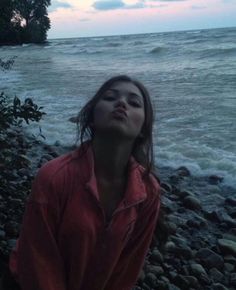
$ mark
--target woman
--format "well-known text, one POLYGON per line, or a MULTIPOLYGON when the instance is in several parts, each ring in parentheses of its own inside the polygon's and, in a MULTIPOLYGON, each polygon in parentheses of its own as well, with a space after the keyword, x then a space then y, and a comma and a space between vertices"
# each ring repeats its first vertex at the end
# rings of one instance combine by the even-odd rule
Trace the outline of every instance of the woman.
POLYGON ((117 76, 107 81, 81 111, 78 118, 80 132, 81 146, 76 150, 49 162, 40 169, 33 184, 32 192, 28 200, 20 235, 16 249, 11 253, 10 266, 11 271, 23 290, 131 290, 138 278, 146 254, 151 241, 157 218, 160 204, 159 185, 151 172, 153 164, 152 145, 152 130, 153 112, 148 92, 142 84, 126 76, 117 76))

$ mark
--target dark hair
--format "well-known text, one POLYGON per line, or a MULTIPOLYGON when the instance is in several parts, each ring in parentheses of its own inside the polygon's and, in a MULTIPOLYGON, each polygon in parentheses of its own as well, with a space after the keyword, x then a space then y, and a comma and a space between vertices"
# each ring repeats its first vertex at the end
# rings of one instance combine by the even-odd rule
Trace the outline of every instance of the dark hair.
POLYGON ((143 84, 137 80, 133 79, 128 76, 124 75, 120 75, 111 78, 104 83, 99 89, 92 99, 86 103, 79 113, 77 120, 78 130, 78 138, 83 145, 85 138, 91 140, 93 139, 94 133, 91 123, 93 122, 93 110, 97 103, 103 95, 114 83, 119 82, 128 82, 134 84, 140 91, 143 97, 144 103, 145 120, 141 132, 141 137, 137 137, 135 141, 133 149, 132 154, 137 161, 146 169, 148 173, 152 170, 154 166, 153 149, 152 128, 153 130, 153 110, 149 94, 147 90, 143 84))

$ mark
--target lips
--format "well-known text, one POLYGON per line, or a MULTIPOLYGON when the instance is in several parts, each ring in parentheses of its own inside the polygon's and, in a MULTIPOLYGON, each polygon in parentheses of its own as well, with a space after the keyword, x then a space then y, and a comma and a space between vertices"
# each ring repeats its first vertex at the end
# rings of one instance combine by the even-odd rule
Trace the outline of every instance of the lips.
POLYGON ((112 115, 115 117, 124 119, 125 118, 126 119, 127 118, 127 114, 125 110, 120 108, 117 108, 119 109, 114 109, 116 110, 112 111, 112 115))

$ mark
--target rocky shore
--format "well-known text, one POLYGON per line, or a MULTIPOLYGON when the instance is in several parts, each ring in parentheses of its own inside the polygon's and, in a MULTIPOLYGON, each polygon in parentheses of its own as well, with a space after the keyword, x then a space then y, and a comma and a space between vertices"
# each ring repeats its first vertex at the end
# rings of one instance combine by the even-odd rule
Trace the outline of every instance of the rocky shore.
MULTIPOLYGON (((153 289, 162 290, 201 290, 232 290, 236 288, 236 190, 226 186, 221 177, 215 176, 197 177, 192 175, 186 167, 180 167, 179 169, 163 168, 158 168, 157 173, 160 178, 162 191, 162 204, 160 216, 146 261, 138 282, 134 290, 149 290, 153 289)), ((6 157, 0 160, 0 182, 1 186, 0 199, 0 276, 7 267, 10 250, 14 246, 19 233, 26 200, 30 190, 32 180, 37 170, 45 162, 73 148, 62 148, 59 143, 52 147, 34 138, 26 137, 22 130, 10 128, 3 137, 0 133, 0 145, 4 147, 4 138, 10 138, 10 148, 4 148, 6 157), (14 155, 14 162, 12 162, 12 155, 14 155)))
POLYGON ((162 206, 161 213, 149 253, 147 257, 145 265, 137 285, 133 290, 149 290, 153 289, 162 290, 232 290, 236 288, 236 190, 222 184, 223 178, 214 175, 203 177, 193 177, 186 167, 181 167, 175 171, 168 168, 163 168, 159 169, 159 175, 161 180, 162 194, 162 206))

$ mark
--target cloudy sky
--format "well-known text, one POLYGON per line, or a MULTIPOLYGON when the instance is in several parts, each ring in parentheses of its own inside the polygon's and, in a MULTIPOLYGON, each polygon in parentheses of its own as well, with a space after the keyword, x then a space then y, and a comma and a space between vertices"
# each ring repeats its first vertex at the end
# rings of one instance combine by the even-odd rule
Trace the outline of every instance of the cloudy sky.
POLYGON ((52 5, 49 8, 49 15, 51 22, 51 28, 48 33, 48 38, 56 38, 94 36, 112 35, 157 32, 211 28, 236 26, 236 0, 135 0, 51 0, 52 5))

